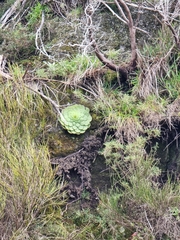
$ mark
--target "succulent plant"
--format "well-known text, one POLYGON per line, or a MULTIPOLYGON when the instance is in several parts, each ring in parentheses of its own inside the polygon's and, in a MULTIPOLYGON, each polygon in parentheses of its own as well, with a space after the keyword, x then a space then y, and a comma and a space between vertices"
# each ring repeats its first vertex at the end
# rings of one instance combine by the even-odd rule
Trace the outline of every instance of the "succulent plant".
POLYGON ((63 109, 59 118, 59 120, 63 128, 67 130, 70 134, 75 134, 79 135, 83 133, 90 127, 90 123, 92 119, 92 118, 89 112, 89 108, 79 104, 74 104, 76 105, 69 106, 63 109))

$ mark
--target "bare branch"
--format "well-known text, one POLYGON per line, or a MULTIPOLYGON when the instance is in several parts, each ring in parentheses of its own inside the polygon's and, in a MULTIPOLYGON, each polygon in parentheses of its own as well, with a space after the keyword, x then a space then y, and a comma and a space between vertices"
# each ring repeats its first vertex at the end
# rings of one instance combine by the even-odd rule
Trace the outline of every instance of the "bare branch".
MULTIPOLYGON (((147 7, 145 4, 140 6, 142 9, 157 13, 161 16, 162 20, 159 20, 160 23, 165 25, 168 26, 173 35, 177 48, 180 49, 180 39, 179 35, 180 29, 179 25, 180 7, 180 1, 166 0, 160 0, 154 5, 151 3, 147 1, 146 1, 148 5, 147 7), (178 27, 175 28, 174 24, 172 23, 177 22, 178 27)), ((139 7, 138 5, 133 3, 128 2, 126 3, 129 7, 130 6, 137 8, 139 7)))
POLYGON ((44 46, 41 35, 41 32, 44 24, 45 18, 44 12, 42 10, 42 16, 41 23, 39 27, 36 32, 35 43, 36 47, 40 52, 41 53, 50 59, 53 59, 53 57, 48 54, 44 46), (40 47, 38 41, 38 39, 40 42, 40 47))
POLYGON ((60 106, 54 101, 49 97, 45 95, 43 95, 45 94, 41 91, 42 92, 38 91, 29 85, 28 84, 24 84, 24 86, 30 90, 38 95, 39 95, 44 99, 50 102, 57 112, 58 115, 61 115, 61 113, 59 109, 60 109, 60 106))
POLYGON ((106 2, 102 1, 100 2, 102 2, 104 6, 106 6, 107 9, 121 21, 126 24, 127 24, 127 21, 126 21, 113 11, 111 7, 109 7, 109 6, 106 2))
POLYGON ((172 25, 173 24, 168 23, 170 22, 166 22, 164 23, 168 26, 172 33, 175 41, 176 45, 180 51, 180 40, 179 33, 177 34, 175 30, 172 25))
POLYGON ((7 79, 12 79, 12 78, 8 73, 4 72, 5 68, 6 60, 5 60, 3 55, 0 55, 0 76, 1 76, 7 79))
MULTIPOLYGON (((126 17, 126 21, 122 18, 116 13, 112 10, 112 9, 106 2, 102 1, 100 2, 105 6, 106 6, 107 9, 115 16, 122 22, 127 25, 128 25, 128 20, 126 17)), ((135 26, 133 27, 137 28, 135 29, 142 32, 146 34, 149 34, 147 31, 135 26)), ((130 5, 132 4, 125 3, 128 5, 136 7, 140 7, 138 5, 134 4, 130 5)), ((121 8, 120 8, 121 10, 123 9, 121 8)), ((116 1, 117 3, 117 0, 116 1)))
POLYGON ((114 0, 120 13, 120 15, 121 13, 126 23, 128 24, 129 21, 123 11, 121 7, 118 2, 120 2, 118 0, 114 0))
MULTIPOLYGON (((89 4, 85 9, 85 13, 87 20, 87 24, 89 37, 91 44, 95 51, 96 55, 102 63, 112 70, 114 71, 118 71, 125 80, 127 79, 127 74, 132 71, 135 70, 136 66, 137 55, 136 48, 136 29, 134 25, 130 10, 124 0, 114 0, 118 8, 120 13, 123 17, 124 18, 118 17, 119 19, 128 25, 129 29, 131 48, 131 57, 130 62, 126 64, 118 65, 114 63, 110 60, 105 57, 105 56, 100 50, 94 38, 93 37, 93 30, 92 17, 95 11, 93 5, 89 4), (125 13, 123 11, 124 9, 125 13)), ((108 5, 108 9, 113 13, 113 11, 108 5)), ((106 7, 107 5, 104 1, 101 1, 106 7)), ((115 12, 114 15, 118 15, 115 12)))
POLYGON ((3 28, 7 25, 11 18, 15 13, 17 9, 22 3, 23 2, 25 1, 26 3, 26 0, 16 0, 12 6, 4 13, 0 20, 0 29, 3 28))
POLYGON ((160 0, 159 3, 156 4, 155 8, 162 18, 164 24, 168 26, 173 35, 177 48, 180 49, 180 41, 179 32, 179 27, 178 28, 178 29, 175 29, 175 27, 173 24, 173 22, 177 21, 179 26, 179 23, 179 21, 178 21, 180 14, 180 1, 174 2, 176 1, 168 0, 160 0))
POLYGON ((119 3, 124 9, 127 15, 128 20, 128 24, 130 36, 131 50, 131 58, 130 63, 131 67, 135 67, 136 65, 137 56, 136 47, 137 49, 136 44, 136 29, 135 29, 131 13, 126 3, 124 2, 126 1, 121 0, 117 0, 119 3))

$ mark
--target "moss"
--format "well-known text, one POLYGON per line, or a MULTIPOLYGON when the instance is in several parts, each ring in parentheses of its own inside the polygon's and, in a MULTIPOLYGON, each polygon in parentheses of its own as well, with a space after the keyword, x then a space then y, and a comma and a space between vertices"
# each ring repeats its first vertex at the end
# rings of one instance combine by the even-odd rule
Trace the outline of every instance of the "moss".
POLYGON ((118 77, 117 73, 109 69, 105 72, 104 77, 105 81, 107 81, 107 83, 110 83, 114 80, 118 81, 117 80, 117 75, 118 77))
POLYGON ((53 156, 61 156, 63 157, 76 151, 77 151, 78 148, 80 144, 83 140, 84 139, 83 134, 80 138, 78 137, 69 135, 67 132, 63 131, 57 131, 59 132, 55 132, 47 133, 46 136, 49 148, 50 154, 53 156))

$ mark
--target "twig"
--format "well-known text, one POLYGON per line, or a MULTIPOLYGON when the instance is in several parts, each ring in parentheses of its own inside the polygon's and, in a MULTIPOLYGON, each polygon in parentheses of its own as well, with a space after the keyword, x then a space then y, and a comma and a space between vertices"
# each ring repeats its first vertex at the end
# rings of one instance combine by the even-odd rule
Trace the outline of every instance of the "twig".
MULTIPOLYGON (((114 0, 114 2, 115 2, 117 7, 119 11, 122 15, 124 19, 124 20, 128 25, 129 21, 129 18, 127 18, 121 6, 119 5, 122 4, 123 6, 123 7, 127 8, 125 6, 128 6, 125 4, 124 6, 124 2, 125 1, 114 0)), ((126 13, 128 12, 126 11, 125 11, 126 13)))
POLYGON ((42 40, 41 33, 44 23, 45 19, 45 15, 43 11, 42 10, 42 14, 41 23, 39 27, 36 32, 35 43, 36 47, 40 52, 41 53, 50 59, 53 59, 53 57, 48 54, 45 48, 42 40), (40 42, 40 46, 39 48, 38 40, 38 38, 40 42))
POLYGON ((102 1, 100 2, 103 3, 104 7, 105 5, 107 9, 121 21, 126 24, 127 24, 127 21, 126 21, 113 11, 112 9, 106 2, 102 1))
POLYGON ((5 24, 6 26, 9 20, 13 15, 17 9, 18 7, 24 0, 16 0, 12 6, 4 13, 0 20, 0 29, 4 27, 5 27, 5 24))
MULTIPOLYGON (((132 72, 136 67, 137 61, 136 63, 137 58, 136 45, 136 29, 134 25, 130 10, 129 9, 125 1, 121 0, 115 0, 115 2, 119 10, 120 14, 122 14, 123 18, 123 19, 119 17, 118 18, 128 25, 129 29, 130 36, 131 50, 131 58, 128 64, 123 63, 122 65, 117 65, 107 58, 105 56, 100 50, 94 38, 93 37, 93 30, 92 17, 95 11, 95 10, 92 4, 89 4, 85 9, 85 16, 86 14, 88 33, 91 45, 94 49, 96 55, 102 63, 112 70, 120 73, 122 77, 123 77, 126 81, 128 72, 132 72), (122 9, 122 7, 124 9, 124 13, 122 9)), ((101 2, 106 6, 108 5, 103 1, 102 1, 101 2)), ((108 6, 109 11, 111 7, 108 6)), ((110 12, 113 12, 112 8, 110 12)), ((115 14, 114 12, 115 16, 117 16, 116 12, 115 14)))
POLYGON ((118 3, 123 6, 124 9, 127 15, 128 20, 128 24, 130 36, 131 52, 131 56, 130 65, 135 67, 136 65, 137 56, 136 45, 136 28, 135 30, 134 24, 131 13, 126 3, 122 0, 118 0, 118 3))
POLYGON ((13 79, 9 74, 4 72, 6 61, 7 60, 5 60, 3 55, 0 55, 0 76, 1 76, 7 79, 13 79))
POLYGON ((60 106, 54 101, 49 97, 48 97, 41 92, 37 91, 26 84, 24 86, 26 87, 35 93, 39 95, 43 98, 51 103, 54 107, 58 114, 59 115, 61 115, 61 113, 59 109, 60 109, 60 106))
POLYGON ((146 211, 144 211, 145 217, 152 232, 153 233, 154 232, 151 224, 150 223, 149 219, 148 219, 146 211))

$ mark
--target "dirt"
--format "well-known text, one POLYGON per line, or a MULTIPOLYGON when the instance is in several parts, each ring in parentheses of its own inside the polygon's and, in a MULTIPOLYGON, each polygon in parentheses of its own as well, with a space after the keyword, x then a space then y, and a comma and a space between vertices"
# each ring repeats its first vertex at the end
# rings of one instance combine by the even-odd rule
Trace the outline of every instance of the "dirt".
POLYGON ((51 165, 55 168, 56 172, 56 176, 61 178, 63 175, 63 177, 67 183, 66 187, 63 189, 67 192, 70 201, 76 201, 80 200, 80 207, 83 208, 87 206, 96 207, 98 203, 98 197, 97 190, 92 187, 92 176, 91 171, 92 165, 96 158, 101 147, 102 147, 103 141, 102 137, 91 135, 86 138, 82 143, 78 151, 75 152, 64 157, 56 157, 51 159, 51 165))

